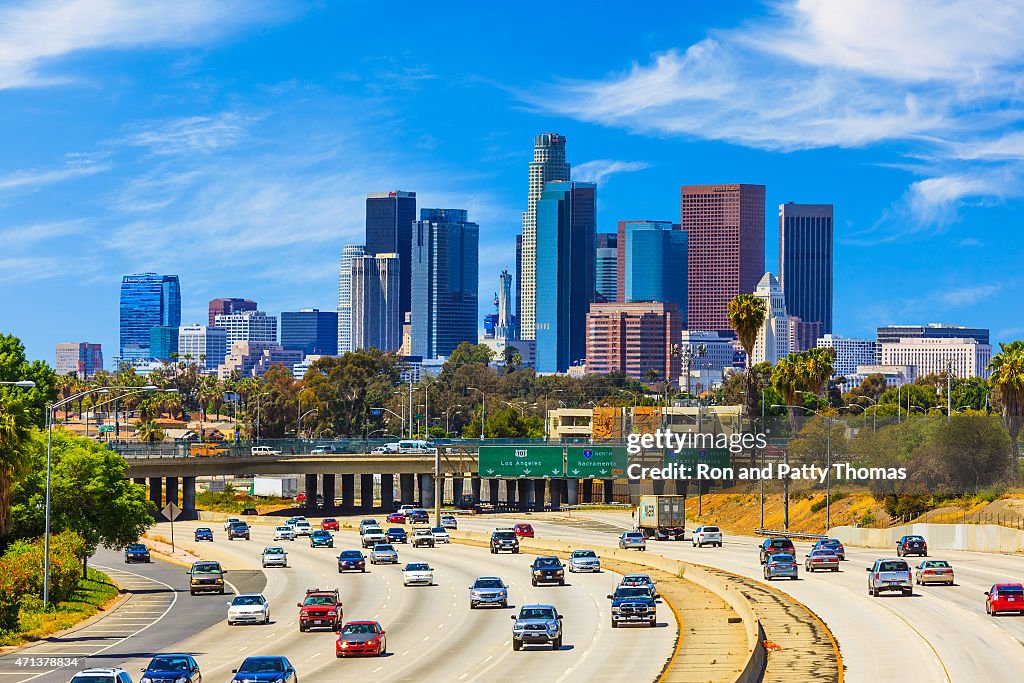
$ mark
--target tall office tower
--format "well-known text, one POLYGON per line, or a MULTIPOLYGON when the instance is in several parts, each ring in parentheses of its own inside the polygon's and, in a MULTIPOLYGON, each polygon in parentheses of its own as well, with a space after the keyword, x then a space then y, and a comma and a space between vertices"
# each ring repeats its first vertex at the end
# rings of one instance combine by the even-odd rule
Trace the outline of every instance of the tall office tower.
POLYGON ((215 318, 215 327, 223 329, 227 332, 227 342, 228 346, 237 341, 271 342, 276 343, 278 338, 277 331, 277 316, 270 316, 261 311, 245 311, 240 313, 226 314, 218 314, 215 318))
POLYGON ((181 299, 179 279, 177 275, 158 275, 153 273, 127 275, 123 277, 120 292, 120 321, 119 352, 122 361, 149 358, 150 329, 155 326, 179 326, 181 319, 181 299))
POLYGON ((208 302, 208 326, 214 326, 216 315, 225 315, 258 310, 257 302, 251 300, 239 298, 217 298, 208 302))
POLYGON ((338 313, 334 311, 323 311, 313 308, 292 312, 281 312, 281 346, 286 350, 301 351, 303 356, 310 355, 332 356, 337 354, 338 328, 338 313))
POLYGON ((150 329, 150 358, 154 360, 163 361, 171 361, 178 348, 178 340, 179 328, 175 326, 155 326, 150 329))
POLYGON ((391 253, 350 259, 351 275, 351 342, 352 350, 375 348, 390 352, 398 350, 402 343, 402 319, 399 308, 401 275, 399 255, 391 253))
POLYGON ((533 161, 529 164, 529 185, 527 210, 523 213, 522 250, 522 263, 520 285, 521 307, 517 309, 521 339, 536 339, 538 279, 540 275, 538 271, 537 204, 550 181, 568 181, 570 177, 570 165, 566 162, 565 137, 554 133, 545 133, 535 136, 533 161))
POLYGON ((982 345, 988 345, 990 341, 990 330, 985 328, 972 328, 950 324, 936 323, 930 323, 926 325, 892 325, 877 328, 877 341, 879 345, 886 343, 898 343, 901 339, 914 338, 951 339, 970 338, 975 340, 982 345))
POLYGON ((765 186, 744 184, 682 186, 680 227, 688 233, 688 325, 690 329, 732 332, 727 319, 727 305, 737 294, 753 292, 765 271, 765 186))
POLYGON ((393 191, 392 192, 368 193, 366 203, 366 234, 365 251, 366 255, 388 254, 397 254, 399 259, 400 281, 399 322, 403 321, 411 309, 411 270, 412 224, 416 219, 416 192, 393 191))
POLYGON ((594 300, 603 300, 603 302, 617 302, 617 293, 618 269, 617 234, 597 233, 595 247, 596 251, 595 262, 595 283, 596 293, 600 296, 594 300))
POLYGON ((683 321, 683 327, 687 328, 687 288, 688 234, 679 229, 679 225, 664 221, 619 221, 619 252, 623 261, 619 271, 623 277, 617 289, 617 299, 620 295, 623 302, 644 301, 659 301, 676 303, 683 321))
POLYGON ((351 292, 351 261, 356 258, 362 258, 365 254, 365 247, 361 245, 350 245, 343 245, 340 261, 337 311, 338 315, 337 346, 337 353, 342 354, 353 351, 351 332, 351 313, 352 309, 351 292))
POLYGON ((823 336, 823 321, 803 321, 798 316, 789 315, 790 325, 790 352, 803 352, 816 347, 818 339, 823 336))
POLYGON ((515 314, 517 322, 517 332, 518 330, 518 322, 522 317, 522 234, 516 235, 516 259, 515 282, 515 314))
POLYGON ((98 371, 103 369, 103 361, 101 344, 83 343, 60 343, 56 345, 56 356, 55 371, 58 376, 74 373, 80 379, 91 377, 98 371))
POLYGON ((498 295, 498 308, 495 334, 494 336, 498 338, 516 338, 515 322, 515 318, 511 311, 512 301, 512 276, 507 270, 503 270, 499 276, 500 284, 498 295))
POLYGON ((586 357, 586 314, 595 294, 594 275, 596 216, 596 183, 555 181, 548 184, 536 206, 536 294, 535 298, 536 368, 538 372, 565 372, 574 363, 586 357))
POLYGON ((672 346, 680 344, 682 323, 678 308, 674 303, 654 302, 635 302, 631 303, 593 303, 587 316, 586 369, 589 374, 606 374, 620 372, 638 380, 647 381, 645 373, 652 369, 658 372, 658 380, 674 383, 680 374, 680 358, 672 352, 672 346))
POLYGON ((757 337, 750 361, 751 366, 764 362, 774 363, 790 354, 790 322, 786 312, 784 293, 776 277, 771 273, 765 273, 753 293, 765 303, 767 315, 757 337))
POLYGON ((779 206, 779 281, 785 294, 787 311, 807 322, 821 321, 825 335, 832 332, 833 274, 833 204, 799 204, 791 202, 779 206))
POLYGON ((178 334, 178 354, 181 361, 199 365, 203 371, 208 372, 216 371, 219 365, 224 362, 227 352, 227 333, 223 328, 194 325, 180 326, 178 334))
MULTIPOLYGON (((616 241, 616 301, 625 302, 626 265, 628 260, 626 251, 627 239, 627 232, 637 229, 660 230, 680 230, 680 225, 665 221, 638 220, 634 221, 619 221, 617 226, 616 241)), ((685 271, 685 262, 681 266, 685 271)))
POLYGON ((460 209, 421 209, 420 220, 413 223, 412 255, 412 293, 410 355, 430 359, 449 356, 462 341, 477 342, 479 236, 479 225, 468 221, 467 211, 460 209))

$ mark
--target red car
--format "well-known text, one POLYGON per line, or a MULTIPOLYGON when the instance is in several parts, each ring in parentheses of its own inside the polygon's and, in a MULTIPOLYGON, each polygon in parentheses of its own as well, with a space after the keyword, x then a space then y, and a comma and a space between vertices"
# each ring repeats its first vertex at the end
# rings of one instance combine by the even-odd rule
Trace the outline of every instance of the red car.
POLYGON ((306 501, 306 496, 305 492, 298 492, 296 496, 296 501, 301 503, 306 501))
POLYGON ((336 519, 332 518, 324 518, 321 523, 321 530, 328 530, 339 531, 339 523, 336 519))
POLYGON ((1013 612, 1024 613, 1024 586, 1020 583, 994 584, 991 589, 985 592, 986 598, 986 613, 994 617, 1001 612, 1013 612))
POLYGON ((401 512, 393 512, 388 515, 387 519, 387 523, 392 524, 402 524, 406 523, 406 516, 401 512))
POLYGON ((336 645, 336 657, 341 658, 349 655, 364 654, 370 654, 381 657, 386 651, 385 631, 379 622, 371 621, 352 621, 345 624, 339 633, 336 645))
POLYGON ((534 538, 534 528, 529 524, 521 523, 516 525, 512 528, 517 537, 524 538, 522 537, 530 538, 534 538))

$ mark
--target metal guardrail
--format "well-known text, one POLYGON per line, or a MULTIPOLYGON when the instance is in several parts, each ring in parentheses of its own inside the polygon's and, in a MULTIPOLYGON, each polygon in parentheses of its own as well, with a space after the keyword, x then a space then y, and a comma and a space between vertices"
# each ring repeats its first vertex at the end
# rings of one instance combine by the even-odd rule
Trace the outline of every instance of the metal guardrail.
POLYGON ((755 533, 760 535, 807 539, 817 540, 829 538, 827 535, 798 532, 794 532, 781 530, 772 530, 760 528, 755 528, 755 533))

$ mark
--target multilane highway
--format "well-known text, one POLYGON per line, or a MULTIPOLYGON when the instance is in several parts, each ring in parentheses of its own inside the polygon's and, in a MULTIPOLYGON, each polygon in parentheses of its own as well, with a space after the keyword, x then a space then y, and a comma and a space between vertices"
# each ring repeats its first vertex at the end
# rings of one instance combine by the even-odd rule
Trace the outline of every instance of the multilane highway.
MULTIPOLYGON (((551 683, 570 680, 621 681, 625 671, 633 681, 654 681, 671 653, 677 627, 670 609, 659 606, 659 628, 611 628, 608 595, 621 577, 613 573, 567 575, 567 586, 531 587, 529 567, 532 555, 490 555, 487 550, 454 544, 418 549, 399 543, 400 565, 367 566, 367 572, 338 574, 336 558, 341 549, 359 547, 358 535, 351 531, 334 532, 335 549, 311 549, 305 537, 292 542, 272 542, 273 526, 252 525, 252 541, 227 541, 219 524, 177 523, 176 538, 190 537, 195 526, 208 525, 214 529, 216 543, 179 542, 179 546, 224 564, 230 582, 233 569, 259 567, 260 552, 265 545, 283 545, 288 552, 290 567, 265 569, 267 582, 264 593, 271 605, 272 624, 228 627, 224 621, 169 646, 165 651, 191 652, 200 663, 205 680, 229 681, 232 670, 248 655, 283 654, 293 662, 302 681, 329 681, 344 676, 353 680, 394 681, 487 681, 542 680, 551 683), (335 635, 329 631, 298 632, 296 605, 308 587, 340 588, 346 620, 379 620, 386 631, 388 655, 380 658, 334 658, 335 635), (551 603, 564 615, 564 643, 560 652, 542 648, 513 652, 511 646, 512 615, 525 603, 551 603), (510 609, 468 609, 468 588, 479 575, 501 575, 510 586, 510 609), (401 568, 407 561, 426 561, 434 568, 436 587, 402 587, 401 568)), ((224 604, 230 596, 208 595, 189 596, 186 592, 178 600, 224 604)), ((121 663, 136 677, 149 658, 140 654, 121 663)))

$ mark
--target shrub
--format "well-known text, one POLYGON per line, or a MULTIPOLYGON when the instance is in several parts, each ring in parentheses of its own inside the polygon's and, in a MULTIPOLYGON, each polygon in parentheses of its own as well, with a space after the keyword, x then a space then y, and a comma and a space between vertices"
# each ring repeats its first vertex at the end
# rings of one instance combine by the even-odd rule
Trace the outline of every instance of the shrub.
MULTIPOLYGON (((50 543, 50 599, 52 604, 69 600, 76 589, 82 572, 81 564, 85 551, 85 542, 73 530, 51 535, 50 543)), ((0 574, 27 572, 25 578, 10 586, 3 586, 3 591, 6 595, 10 589, 18 592, 11 599, 16 602, 24 595, 42 596, 45 558, 45 546, 43 537, 31 541, 21 540, 12 543, 0 561, 0 574)))
POLYGON ((860 517, 859 522, 861 526, 870 526, 877 523, 877 519, 873 513, 869 511, 860 517))

